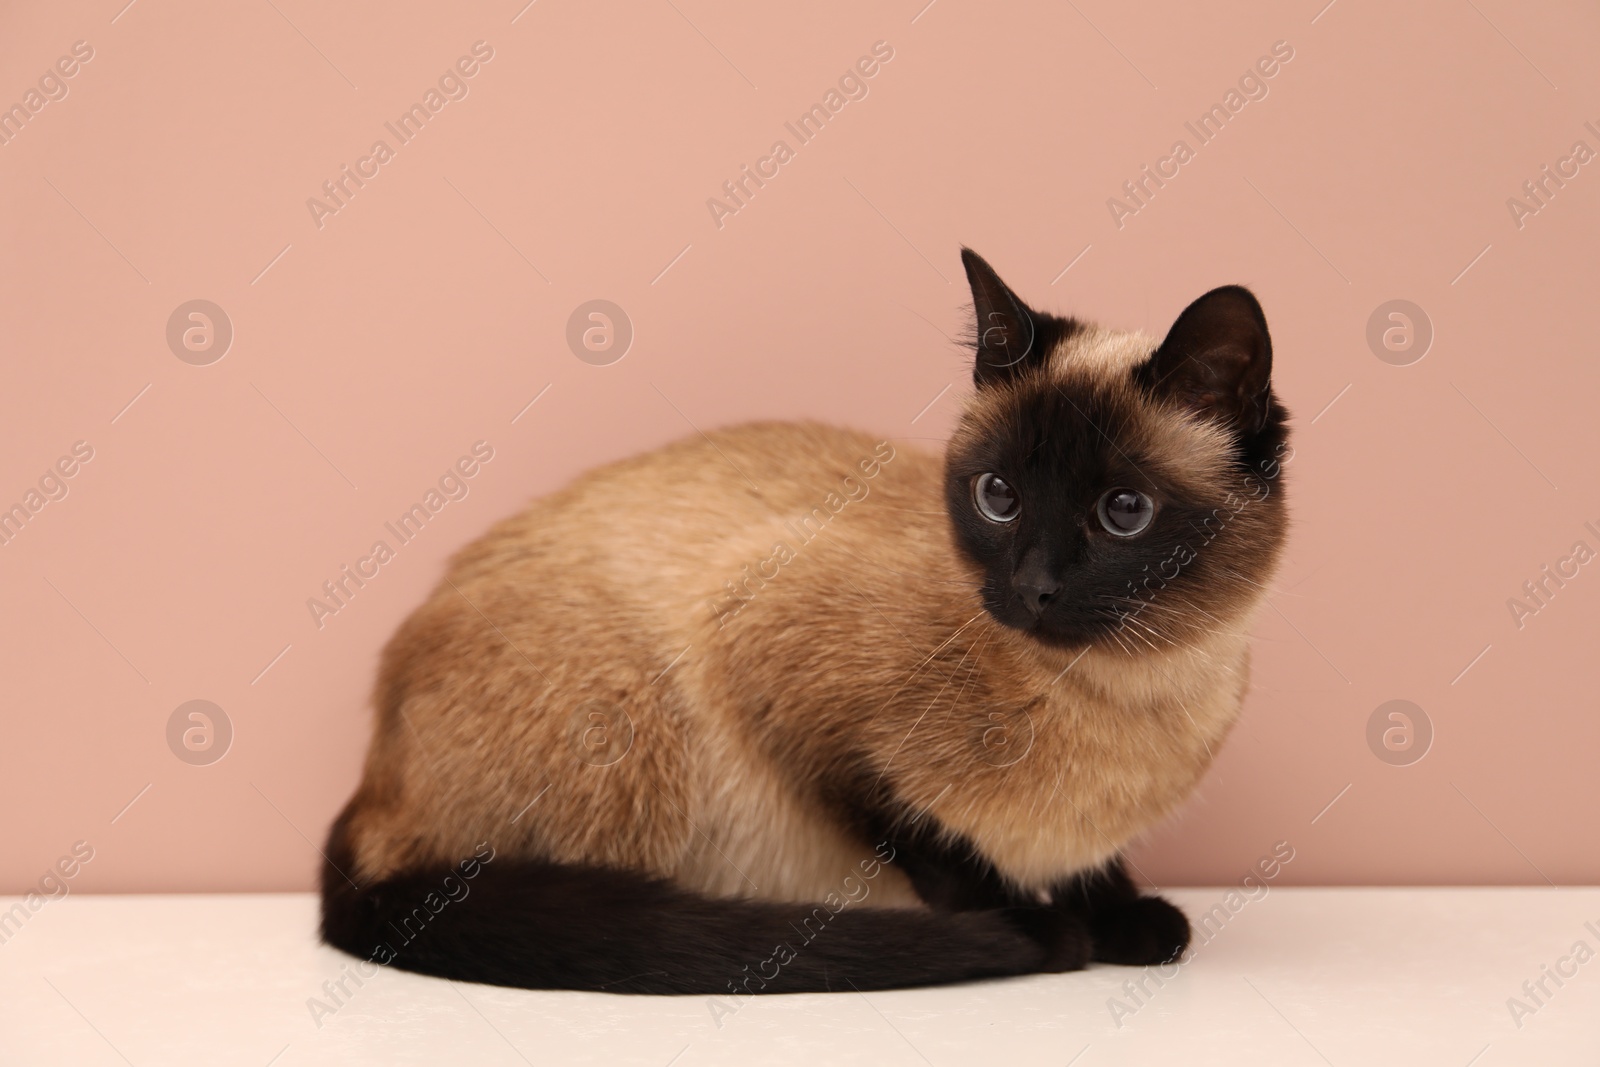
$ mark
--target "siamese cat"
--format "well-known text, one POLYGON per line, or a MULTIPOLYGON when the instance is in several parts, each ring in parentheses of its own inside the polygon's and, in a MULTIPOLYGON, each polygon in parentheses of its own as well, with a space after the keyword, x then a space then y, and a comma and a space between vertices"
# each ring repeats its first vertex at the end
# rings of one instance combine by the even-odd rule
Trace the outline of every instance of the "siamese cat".
POLYGON ((378 715, 361 785, 332 828, 321 890, 326 942, 382 964, 477 983, 619 992, 733 994, 886 988, 1177 959, 1187 948, 1190 926, 1176 906, 1138 891, 1121 852, 1190 794, 1238 716, 1248 680, 1248 632, 1285 542, 1286 413, 1271 389, 1272 346, 1260 304, 1244 287, 1216 288, 1189 305, 1161 341, 1031 310, 976 253, 962 250, 975 308, 972 394, 942 455, 815 423, 756 423, 704 434, 586 474, 497 526, 454 558, 442 583, 387 644, 374 697, 378 715))

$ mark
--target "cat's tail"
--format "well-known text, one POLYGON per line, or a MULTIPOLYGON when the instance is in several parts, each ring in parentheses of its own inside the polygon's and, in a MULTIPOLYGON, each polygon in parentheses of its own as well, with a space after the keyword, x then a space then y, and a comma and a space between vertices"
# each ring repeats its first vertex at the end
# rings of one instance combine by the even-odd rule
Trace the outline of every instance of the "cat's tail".
POLYGON ((826 906, 702 898, 664 882, 621 871, 497 858, 402 874, 359 887, 350 882, 349 851, 336 824, 322 886, 322 936, 333 947, 377 963, 451 979, 528 988, 562 988, 623 993, 743 995, 760 992, 850 991, 933 984, 1082 966, 1082 962, 1057 962, 997 911, 947 913, 846 904, 835 913, 826 906))

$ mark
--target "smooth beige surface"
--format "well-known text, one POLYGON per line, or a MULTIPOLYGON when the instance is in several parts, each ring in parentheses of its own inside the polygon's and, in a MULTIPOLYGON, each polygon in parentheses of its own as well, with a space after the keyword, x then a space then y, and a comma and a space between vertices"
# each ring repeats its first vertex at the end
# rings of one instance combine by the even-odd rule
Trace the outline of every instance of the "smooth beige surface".
POLYGON ((650 998, 499 989, 384 971, 344 996, 322 989, 356 962, 313 942, 314 902, 308 895, 74 897, 48 906, 0 948, 0 1061, 9 1065, 236 1064, 283 1067, 318 1064, 635 1064, 646 1067, 728 1064, 1004 1064, 1097 1067, 1114 1064, 1438 1065, 1478 1067, 1592 1065, 1600 1038, 1600 962, 1570 959, 1578 940, 1600 951, 1600 890, 1507 890, 1276 889, 1228 914, 1226 888, 1173 893, 1195 921, 1219 906, 1191 960, 1161 986, 1140 969, 1097 967, 1085 972, 923 990, 752 998, 730 1013, 709 997, 650 998), (1541 966, 1576 972, 1536 1005, 1520 987, 1542 977, 1541 966), (1131 995, 1124 985, 1143 978, 1147 994, 1131 995), (1512 996, 1531 1009, 1512 1015, 1512 996))
POLYGON ((309 889, 326 827, 356 781, 377 649, 440 573, 442 559, 500 517, 593 465, 716 425, 760 417, 814 417, 937 448, 968 388, 958 246, 974 245, 1029 302, 1159 334, 1203 290, 1238 281, 1260 293, 1277 342, 1279 391, 1296 417, 1290 557, 1257 630, 1254 694, 1198 798, 1135 856, 1157 882, 1234 881, 1282 839, 1298 849, 1286 883, 1600 882, 1595 645, 1600 565, 1570 563, 1576 541, 1600 553, 1600 365, 1593 340, 1600 163, 1571 164, 1574 142, 1600 152, 1600 10, 1583 2, 1300 0, 1290 4, 835 0, 776 6, 713 0, 435 4, 61 0, 0 8, 0 104, 39 103, 0 155, 0 509, 19 503, 80 440, 94 451, 0 550, 0 808, 8 812, 0 891, 24 892, 83 840, 95 853, 72 883, 79 892, 309 889), (597 297, 617 302, 634 325, 626 357, 599 367, 568 349, 568 317, 597 297), (1368 748, 1368 719, 1395 698, 1421 706, 1435 735, 1422 762, 1393 767, 1368 748), (197 698, 221 707, 234 731, 225 759, 194 767, 168 748, 168 719, 197 698), (1424 359, 1397 367, 1369 348, 1368 319, 1397 298, 1421 305, 1434 335, 1424 359), (169 348, 168 319, 196 298, 222 307, 234 334, 225 357, 198 367, 169 348), (385 530, 481 439, 495 457, 404 546, 385 530), (787 129, 881 41, 894 51, 814 137, 803 144, 787 129), (307 603, 385 538, 396 555, 336 613, 317 617, 307 603), (794 155, 730 217, 706 205, 783 138, 794 155), (1517 619, 1508 602, 1563 559, 1573 576, 1517 619), (1546 165, 1570 170, 1534 214, 1507 206, 1546 165), (404 144, 386 129, 446 79, 436 113, 404 144), (1205 144, 1187 128, 1235 90, 1240 109, 1205 144), (353 191, 333 215, 307 205, 337 178, 353 191), (1154 189, 1132 215, 1124 182, 1154 189), (1163 164, 1183 138, 1193 158, 1163 164), (363 164, 381 139, 393 158, 363 164))

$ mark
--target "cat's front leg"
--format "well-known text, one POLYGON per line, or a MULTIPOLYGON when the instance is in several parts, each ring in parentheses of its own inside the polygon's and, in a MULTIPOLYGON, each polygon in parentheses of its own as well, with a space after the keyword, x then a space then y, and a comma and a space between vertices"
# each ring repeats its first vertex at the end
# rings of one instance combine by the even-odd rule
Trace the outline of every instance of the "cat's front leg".
POLYGON ((1094 956, 1095 940, 1084 917, 1070 911, 1045 904, 1014 904, 1001 909, 1006 918, 1040 946, 1044 952, 1044 960, 1039 970, 1052 973, 1085 969, 1094 956))
POLYGON ((888 857, 908 877, 920 898, 936 913, 983 911, 996 913, 1038 945, 1043 953, 1034 970, 1045 972, 1079 971, 1090 963, 1094 942, 1086 916, 1023 893, 1002 877, 994 865, 965 838, 942 827, 927 812, 906 822, 893 817, 894 807, 880 800, 876 805, 862 803, 855 809, 861 826, 883 841, 878 855, 888 857))
POLYGON ((1103 868, 1080 874, 1052 891, 1052 907, 1080 920, 1087 930, 1091 941, 1091 957, 1094 961, 1127 965, 1151 965, 1178 960, 1190 944, 1191 929, 1187 919, 1179 908, 1159 896, 1141 896, 1119 857, 1103 868))

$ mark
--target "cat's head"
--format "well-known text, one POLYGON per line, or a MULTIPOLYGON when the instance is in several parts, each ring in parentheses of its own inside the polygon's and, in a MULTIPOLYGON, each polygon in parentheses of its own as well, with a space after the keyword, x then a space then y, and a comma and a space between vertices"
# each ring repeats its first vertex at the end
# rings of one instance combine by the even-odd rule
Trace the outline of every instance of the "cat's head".
POLYGON ((1163 649, 1234 623, 1257 604, 1276 563, 1285 536, 1284 465, 1290 458, 1286 414, 1271 390, 1271 343, 1260 305, 1248 290, 1235 286, 1214 289, 1185 308, 1162 341, 1032 311, 977 254, 962 250, 975 305, 975 390, 946 451, 946 499, 957 545, 982 574, 982 602, 996 620, 1060 648, 1100 645, 1133 652, 1163 649))

